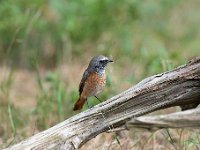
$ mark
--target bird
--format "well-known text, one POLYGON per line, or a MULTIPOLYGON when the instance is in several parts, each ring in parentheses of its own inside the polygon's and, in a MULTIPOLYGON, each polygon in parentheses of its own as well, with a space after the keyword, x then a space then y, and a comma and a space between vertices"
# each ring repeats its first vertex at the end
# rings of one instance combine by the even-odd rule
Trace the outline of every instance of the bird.
POLYGON ((100 56, 96 56, 91 59, 87 68, 84 72, 82 76, 82 78, 79 85, 79 97, 75 104, 74 105, 73 109, 74 111, 82 109, 83 106, 85 102, 86 102, 88 106, 87 98, 94 96, 95 97, 101 102, 101 101, 102 100, 98 99, 97 94, 98 94, 102 91, 105 86, 106 82, 106 75, 105 70, 108 63, 113 62, 113 60, 106 57, 102 55, 98 55, 100 56))

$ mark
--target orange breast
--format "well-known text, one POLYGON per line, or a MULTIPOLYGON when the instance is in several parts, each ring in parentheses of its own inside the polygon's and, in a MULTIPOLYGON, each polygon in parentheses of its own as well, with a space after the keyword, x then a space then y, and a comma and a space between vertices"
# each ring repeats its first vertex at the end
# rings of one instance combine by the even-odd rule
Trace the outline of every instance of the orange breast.
POLYGON ((87 97, 94 96, 101 92, 103 89, 105 85, 106 81, 106 77, 105 73, 100 76, 101 75, 99 75, 95 72, 93 73, 91 73, 88 77, 84 85, 83 92, 81 94, 82 97, 87 97))

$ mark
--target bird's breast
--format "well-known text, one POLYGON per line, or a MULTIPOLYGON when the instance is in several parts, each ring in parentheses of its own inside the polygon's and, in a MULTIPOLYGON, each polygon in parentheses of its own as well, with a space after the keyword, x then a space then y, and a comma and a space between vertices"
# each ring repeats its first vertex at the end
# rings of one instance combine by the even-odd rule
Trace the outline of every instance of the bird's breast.
POLYGON ((95 72, 91 73, 90 74, 85 82, 85 83, 82 94, 80 95, 87 97, 91 96, 95 96, 96 95, 102 91, 105 85, 106 81, 106 77, 105 73, 101 74, 99 74, 95 72))

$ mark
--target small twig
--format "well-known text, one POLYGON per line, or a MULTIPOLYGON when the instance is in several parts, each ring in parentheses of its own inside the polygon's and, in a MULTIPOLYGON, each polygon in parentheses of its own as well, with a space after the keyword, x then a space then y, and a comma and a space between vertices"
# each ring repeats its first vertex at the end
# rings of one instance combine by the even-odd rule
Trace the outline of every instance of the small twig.
POLYGON ((171 146, 172 144, 175 149, 176 150, 177 150, 177 148, 173 139, 170 134, 168 129, 165 129, 165 130, 167 133, 170 139, 171 146))

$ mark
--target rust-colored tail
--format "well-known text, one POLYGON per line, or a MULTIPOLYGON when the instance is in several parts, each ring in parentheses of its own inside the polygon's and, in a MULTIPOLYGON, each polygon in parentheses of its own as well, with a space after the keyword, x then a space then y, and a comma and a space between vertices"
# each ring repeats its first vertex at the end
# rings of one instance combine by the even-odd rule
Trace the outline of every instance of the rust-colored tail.
POLYGON ((87 98, 80 97, 75 104, 73 109, 74 111, 82 109, 83 106, 87 99, 87 98))

